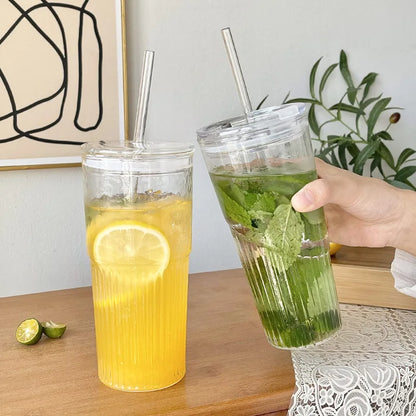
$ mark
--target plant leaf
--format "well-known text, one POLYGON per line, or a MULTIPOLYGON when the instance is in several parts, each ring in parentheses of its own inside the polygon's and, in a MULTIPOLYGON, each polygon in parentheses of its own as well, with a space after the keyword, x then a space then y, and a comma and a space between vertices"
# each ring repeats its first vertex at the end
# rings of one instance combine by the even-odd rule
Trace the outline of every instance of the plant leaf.
POLYGON ((320 159, 329 164, 332 162, 326 157, 326 155, 321 154, 323 153, 318 153, 316 156, 320 159))
POLYGON ((411 187, 413 190, 416 190, 416 188, 409 180, 405 180, 404 183, 411 187))
POLYGON ((357 156, 354 161, 353 172, 362 175, 364 166, 368 159, 372 156, 379 146, 380 142, 377 140, 372 142, 371 142, 362 148, 360 152, 357 156))
POLYGON ((406 166, 408 167, 401 168, 396 174, 394 178, 394 179, 398 181, 402 181, 407 179, 411 176, 416 172, 416 166, 406 166))
POLYGON ((352 87, 348 87, 347 90, 347 95, 352 105, 353 104, 354 104, 356 96, 359 90, 359 88, 352 87), (354 97, 354 101, 352 103, 350 99, 351 95, 352 96, 354 97))
POLYGON ((320 82, 319 89, 319 97, 322 102, 322 93, 325 87, 327 81, 329 77, 334 70, 338 65, 338 63, 334 63, 327 68, 322 77, 320 82))
POLYGON ((371 72, 365 76, 360 84, 360 86, 365 85, 372 84, 375 80, 378 74, 373 72, 371 72))
POLYGON ((365 86, 361 102, 363 102, 368 95, 371 87, 374 82, 375 81, 378 74, 373 72, 370 72, 370 73, 366 75, 360 84, 360 86, 366 85, 365 86))
POLYGON ((228 195, 220 188, 218 192, 219 200, 221 201, 225 211, 226 216, 236 223, 241 224, 251 229, 251 219, 249 215, 245 209, 228 195))
POLYGON ((332 123, 337 122, 337 120, 333 118, 330 119, 321 124, 320 128, 322 129, 322 127, 328 124, 332 123))
POLYGON ((396 107, 387 107, 386 106, 385 111, 390 110, 404 110, 404 108, 402 107, 398 107, 394 106, 396 107))
POLYGON ((393 139, 390 134, 387 131, 383 130, 385 131, 376 132, 374 136, 379 137, 384 140, 388 140, 392 141, 393 139))
POLYGON ((309 110, 308 117, 308 119, 310 127, 314 134, 318 136, 319 138, 320 132, 320 128, 316 118, 315 109, 315 104, 312 104, 309 110))
POLYGON ((337 143, 339 143, 344 137, 345 136, 333 135, 328 135, 327 138, 327 142, 332 144, 337 143))
POLYGON ((320 150, 319 155, 320 156, 325 157, 337 147, 337 144, 331 144, 333 145, 329 145, 324 148, 320 150))
POLYGON ((356 157, 359 155, 360 151, 357 145, 357 144, 352 141, 348 143, 347 148, 348 151, 352 157, 352 159, 349 164, 351 164, 350 165, 354 163, 356 157))
POLYGON ((366 114, 363 112, 361 113, 357 113, 355 117, 355 121, 356 131, 359 132, 360 130, 359 124, 361 116, 363 116, 366 114))
POLYGON ((292 263, 296 260, 297 256, 300 252, 302 243, 302 235, 304 231, 304 224, 299 213, 293 210, 291 204, 279 204, 273 214, 273 217, 270 221, 264 234, 266 246, 274 251, 280 258, 284 269, 289 268, 292 263))
POLYGON ((381 113, 385 110, 391 100, 390 96, 386 98, 380 99, 373 107, 369 115, 367 128, 368 128, 367 134, 367 138, 369 138, 373 135, 373 131, 379 117, 381 113))
POLYGON ((348 145, 348 143, 341 143, 338 149, 338 155, 341 166, 343 169, 348 170, 348 164, 346 156, 346 149, 348 145))
POLYGON ((355 106, 340 102, 340 103, 335 104, 329 108, 329 110, 333 110, 344 111, 357 114, 364 114, 364 113, 360 108, 356 107, 355 106))
POLYGON ((310 73, 309 81, 309 85, 311 97, 316 98, 315 91, 315 85, 316 73, 322 57, 321 57, 314 64, 310 73))
POLYGON ((266 95, 260 102, 256 108, 256 110, 259 110, 262 106, 266 100, 269 96, 270 95, 266 95))
POLYGON ((330 154, 331 160, 331 164, 339 168, 341 168, 341 166, 338 160, 334 151, 334 149, 330 154))
POLYGON ((290 91, 288 91, 288 92, 284 98, 282 103, 285 104, 286 103, 288 98, 290 94, 290 91))
POLYGON ((396 187, 403 189, 415 190, 415 187, 410 184, 395 180, 387 180, 388 183, 396 187))
POLYGON ((355 87, 352 80, 351 74, 349 70, 347 57, 344 51, 345 50, 341 50, 339 63, 340 67, 340 71, 348 87, 348 99, 350 103, 350 104, 354 104, 357 93, 358 90, 355 87))
POLYGON ((405 148, 401 153, 398 158, 396 165, 396 170, 400 170, 399 169, 406 160, 414 154, 416 153, 416 151, 413 149, 409 148, 405 148))
POLYGON ((379 146, 377 150, 377 155, 378 153, 381 157, 387 164, 390 168, 394 170, 395 168, 394 159, 392 154, 388 148, 383 142, 379 142, 379 146))
POLYGON ((373 159, 370 168, 370 176, 374 176, 372 174, 375 169, 378 168, 380 171, 381 165, 381 158, 379 154, 376 154, 373 159))
POLYGON ((286 104, 291 103, 304 103, 319 104, 319 101, 315 99, 305 98, 294 98, 296 99, 292 99, 285 102, 286 104))
POLYGON ((378 95, 380 96, 370 98, 364 101, 361 101, 360 106, 361 109, 364 109, 370 105, 374 102, 379 100, 382 96, 382 94, 378 95))

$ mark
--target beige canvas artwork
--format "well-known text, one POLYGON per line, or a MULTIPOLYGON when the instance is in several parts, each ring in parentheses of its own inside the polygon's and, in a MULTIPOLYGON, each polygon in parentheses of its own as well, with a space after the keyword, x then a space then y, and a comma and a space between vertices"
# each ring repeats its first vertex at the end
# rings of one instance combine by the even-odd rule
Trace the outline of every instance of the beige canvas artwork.
POLYGON ((124 104, 122 16, 122 0, 58 0, 53 2, 45 0, 2 0, 0 6, 0 167, 60 164, 80 161, 80 145, 86 141, 124 139, 124 104))

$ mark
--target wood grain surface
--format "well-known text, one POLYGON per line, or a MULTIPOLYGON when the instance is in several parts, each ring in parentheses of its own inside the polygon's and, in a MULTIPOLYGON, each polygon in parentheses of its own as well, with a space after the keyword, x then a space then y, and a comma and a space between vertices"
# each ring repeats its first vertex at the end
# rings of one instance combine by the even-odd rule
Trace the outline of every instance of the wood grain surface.
POLYGON ((220 272, 197 274, 190 276, 188 322, 187 370, 185 378, 174 386, 161 391, 146 393, 126 393, 113 390, 101 384, 97 377, 92 301, 90 288, 74 289, 0 299, 0 367, 2 375, 0 379, 0 416, 95 415, 258 415, 276 412, 287 409, 294 386, 294 376, 289 352, 273 348, 266 341, 243 270, 232 270, 220 272), (68 327, 63 339, 51 340, 44 337, 34 346, 19 345, 15 339, 15 330, 20 321, 30 317, 67 323, 68 327))
POLYGON ((339 301, 343 303, 357 304, 402 309, 416 310, 416 299, 398 292, 394 287, 394 279, 389 269, 378 267, 366 267, 342 264, 333 264, 334 274, 338 293, 339 301))
POLYGON ((332 258, 332 264, 342 264, 359 266, 384 268, 389 269, 394 256, 395 249, 391 247, 377 248, 353 247, 343 246, 332 258))

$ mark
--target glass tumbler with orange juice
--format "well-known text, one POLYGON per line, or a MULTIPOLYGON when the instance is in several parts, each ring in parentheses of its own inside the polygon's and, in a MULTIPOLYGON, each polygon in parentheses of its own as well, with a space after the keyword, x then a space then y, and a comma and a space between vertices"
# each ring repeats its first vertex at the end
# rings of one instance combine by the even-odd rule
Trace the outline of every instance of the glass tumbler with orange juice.
POLYGON ((109 387, 125 391, 148 391, 160 389, 173 385, 183 378, 185 371, 185 362, 188 268, 191 243, 192 146, 172 143, 147 145, 107 143, 83 145, 83 163, 87 244, 91 265, 98 371, 99 379, 109 387))

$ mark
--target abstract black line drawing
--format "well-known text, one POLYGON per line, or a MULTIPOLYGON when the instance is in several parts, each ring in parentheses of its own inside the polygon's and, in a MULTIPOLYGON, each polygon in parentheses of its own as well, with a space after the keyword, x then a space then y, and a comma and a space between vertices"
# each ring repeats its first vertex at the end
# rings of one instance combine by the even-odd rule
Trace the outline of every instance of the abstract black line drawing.
POLYGON ((115 0, 7 0, 8 4, 0 5, 0 23, 4 15, 1 9, 5 8, 9 17, 0 27, 0 160, 3 145, 24 139, 36 142, 74 147, 78 147, 89 137, 84 133, 97 131, 103 122, 105 99, 103 92, 105 80, 103 73, 103 59, 106 52, 102 33, 105 29, 96 14, 98 8, 115 0), (62 130, 56 135, 57 127, 64 121, 68 138, 62 130), (39 60, 31 57, 37 47, 39 54, 39 60), (18 77, 15 68, 22 68, 18 77), (15 46, 19 37, 19 48, 15 46), (30 88, 23 88, 31 83, 30 88))

